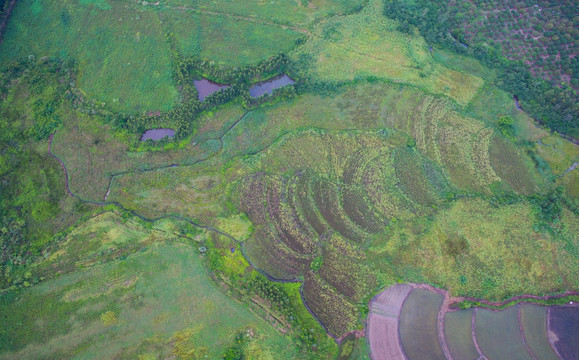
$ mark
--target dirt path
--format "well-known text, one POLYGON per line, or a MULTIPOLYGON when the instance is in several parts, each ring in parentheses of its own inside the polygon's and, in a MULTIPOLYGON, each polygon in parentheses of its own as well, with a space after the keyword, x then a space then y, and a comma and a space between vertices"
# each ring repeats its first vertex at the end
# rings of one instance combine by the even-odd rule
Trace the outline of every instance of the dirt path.
POLYGON ((575 170, 579 165, 579 162, 576 162, 570 166, 563 174, 562 176, 564 176, 571 171, 575 170))

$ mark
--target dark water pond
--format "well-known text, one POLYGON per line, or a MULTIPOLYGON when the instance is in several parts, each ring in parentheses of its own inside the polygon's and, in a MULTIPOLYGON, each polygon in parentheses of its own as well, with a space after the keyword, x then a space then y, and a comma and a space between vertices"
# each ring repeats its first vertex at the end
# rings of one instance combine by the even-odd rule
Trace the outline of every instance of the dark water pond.
POLYGON ((257 98, 267 93, 270 94, 274 91, 273 90, 281 87, 295 83, 295 81, 286 74, 280 75, 263 82, 255 84, 250 90, 250 96, 253 98, 257 98))
POLYGON ((145 132, 141 138, 141 141, 145 141, 150 139, 156 141, 163 139, 165 137, 174 137, 175 133, 176 132, 172 129, 162 128, 158 129, 152 129, 145 131, 145 132))
POLYGON ((194 80, 194 84, 198 92, 198 97, 199 101, 203 101, 207 97, 212 94, 216 92, 229 87, 228 85, 219 84, 206 79, 200 80, 194 80))

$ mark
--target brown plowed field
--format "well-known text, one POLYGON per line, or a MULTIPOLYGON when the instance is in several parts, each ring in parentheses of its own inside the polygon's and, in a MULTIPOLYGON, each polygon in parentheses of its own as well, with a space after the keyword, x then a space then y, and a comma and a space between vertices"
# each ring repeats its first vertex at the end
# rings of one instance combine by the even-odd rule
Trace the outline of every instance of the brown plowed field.
POLYGON ((400 284, 389 288, 377 295, 370 303, 370 308, 367 325, 367 336, 371 351, 371 356, 373 360, 406 360, 400 341, 398 331, 398 326, 399 318, 403 303, 408 295, 412 290, 411 285, 400 284))

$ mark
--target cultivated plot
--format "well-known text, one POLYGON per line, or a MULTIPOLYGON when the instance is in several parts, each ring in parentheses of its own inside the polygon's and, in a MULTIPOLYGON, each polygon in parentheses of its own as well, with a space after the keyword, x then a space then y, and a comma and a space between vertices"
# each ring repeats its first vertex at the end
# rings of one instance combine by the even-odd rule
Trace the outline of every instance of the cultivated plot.
POLYGON ((388 288, 373 298, 370 304, 370 310, 366 327, 366 335, 372 351, 372 358, 375 360, 403 360, 406 358, 400 342, 400 338, 398 329, 399 325, 400 313, 405 300, 412 289, 411 285, 400 284, 388 288))
POLYGON ((527 350, 524 343, 519 329, 518 314, 518 307, 512 307, 499 312, 483 309, 478 309, 476 316, 476 326, 475 328, 477 341, 484 354, 490 359, 505 360, 531 360, 533 359, 527 350))
POLYGON ((444 324, 445 339, 452 355, 455 359, 469 359, 473 360, 478 358, 479 355, 473 340, 472 325, 473 309, 463 311, 449 312, 445 315, 444 324))
POLYGON ((576 360, 579 353, 579 342, 576 340, 579 339, 579 308, 576 306, 571 307, 553 306, 549 312, 549 339, 563 359, 576 360))
POLYGON ((548 340, 547 325, 547 317, 548 307, 531 304, 521 304, 519 309, 520 313, 520 323, 522 332, 527 345, 537 359, 554 360, 559 359, 551 347, 548 340))
POLYGON ((437 293, 423 289, 415 289, 410 294, 404 303, 400 317, 400 325, 399 329, 401 342, 408 359, 419 360, 445 359, 445 357, 439 341, 437 320, 439 311, 443 301, 443 296, 437 293))

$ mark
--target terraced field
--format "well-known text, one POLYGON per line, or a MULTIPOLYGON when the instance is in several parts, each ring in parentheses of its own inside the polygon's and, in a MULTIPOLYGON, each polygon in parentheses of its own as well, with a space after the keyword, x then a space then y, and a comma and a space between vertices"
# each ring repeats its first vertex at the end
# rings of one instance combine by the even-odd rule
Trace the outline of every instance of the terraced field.
POLYGON ((367 322, 367 335, 373 360, 388 359, 508 359, 556 359, 571 360, 576 358, 577 344, 575 336, 577 328, 575 320, 579 313, 579 306, 572 304, 561 306, 543 306, 526 303, 515 305, 500 311, 477 308, 465 310, 450 310, 449 304, 453 301, 446 292, 416 284, 399 284, 386 289, 374 298, 370 304, 370 311, 367 322))
POLYGON ((499 311, 477 307, 523 294, 550 294, 579 289, 579 218, 578 145, 537 126, 510 94, 498 89, 499 75, 476 60, 432 47, 418 33, 383 15, 386 0, 189 1, 91 0, 50 2, 39 0, 20 0, 0 46, 0 67, 22 57, 24 61, 0 74, 0 281, 12 287, 0 290, 0 347, 0 358, 163 358, 186 359, 224 358, 271 359, 364 359, 369 346, 372 359, 572 359, 577 352, 577 307, 518 304, 499 311), (256 82, 284 73, 296 81, 284 90, 254 100, 249 89, 256 82), (201 78, 229 85, 200 103, 193 81, 201 78), (35 239, 33 255, 19 230, 42 222, 42 240, 35 239), (144 131, 158 128, 174 131, 172 139, 139 141, 144 131), (459 310, 449 307, 458 298, 473 309, 459 310), (70 202, 48 193, 58 188, 70 202), (6 188, 17 195, 9 203, 6 188), (85 223, 68 229, 79 218, 85 223), (51 168, 39 165, 49 159, 51 168))

